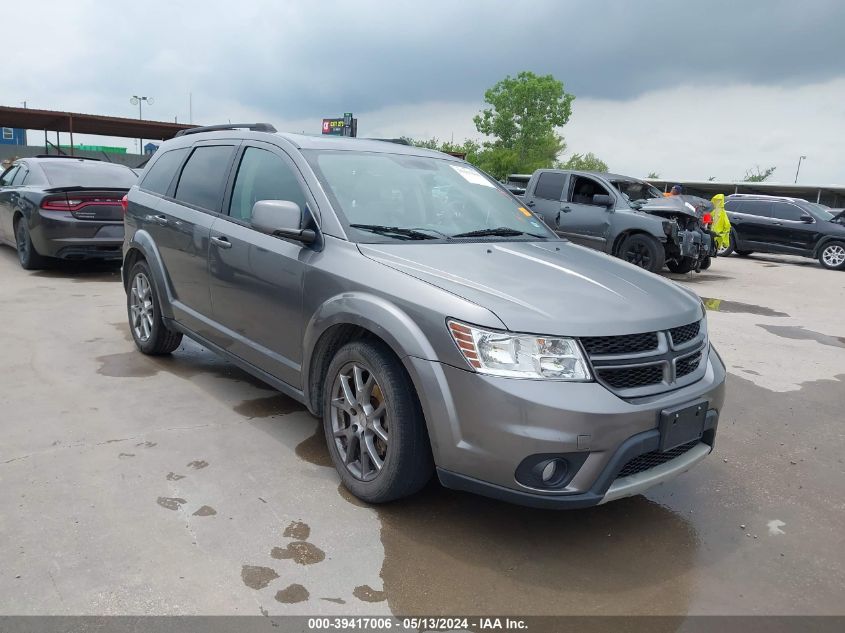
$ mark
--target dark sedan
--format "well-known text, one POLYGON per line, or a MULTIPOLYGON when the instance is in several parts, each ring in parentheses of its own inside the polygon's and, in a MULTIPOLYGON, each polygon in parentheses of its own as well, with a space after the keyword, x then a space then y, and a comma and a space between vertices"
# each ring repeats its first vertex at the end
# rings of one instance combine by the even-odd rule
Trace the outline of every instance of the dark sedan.
POLYGON ((22 268, 30 270, 44 267, 51 258, 69 260, 94 259, 120 261, 124 231, 121 200, 138 178, 127 166, 71 157, 35 157, 17 160, 0 177, 0 242, 16 247, 22 268))

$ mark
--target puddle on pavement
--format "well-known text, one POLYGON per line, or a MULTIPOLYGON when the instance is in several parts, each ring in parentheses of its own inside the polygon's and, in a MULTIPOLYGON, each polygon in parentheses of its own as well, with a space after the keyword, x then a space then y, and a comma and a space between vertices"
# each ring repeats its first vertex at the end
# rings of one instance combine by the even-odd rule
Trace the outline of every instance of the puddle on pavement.
POLYGON ((243 565, 241 575, 244 584, 253 589, 259 590, 268 586, 271 582, 279 577, 278 573, 271 568, 258 566, 243 565))
POLYGON ((358 586, 353 589, 353 595, 360 600, 366 602, 381 602, 386 600, 386 591, 378 591, 367 585, 361 585, 363 586, 358 586))
POLYGON ((789 317, 787 313, 777 311, 767 307, 751 304, 714 298, 701 297, 707 310, 709 311, 729 313, 743 313, 761 316, 776 317, 789 317))
POLYGON ((202 517, 213 516, 217 514, 216 510, 210 506, 204 505, 192 514, 195 516, 202 517))
POLYGON ((178 510, 182 504, 186 504, 186 500, 182 498, 176 498, 158 497, 157 502, 158 505, 169 510, 178 510))
POLYGON ((300 541, 306 541, 310 535, 310 527, 309 525, 299 521, 293 521, 284 529, 283 536, 287 538, 291 538, 300 541))
POLYGON ((301 459, 317 466, 333 467, 333 463, 329 454, 321 421, 317 420, 315 426, 315 430, 313 434, 298 444, 295 448, 295 454, 301 459))
POLYGON ((275 596, 276 601, 287 604, 302 602, 308 600, 310 594, 306 588, 299 584, 292 584, 284 589, 278 591, 275 596))
POLYGON ((674 281, 689 283, 693 283, 713 281, 733 281, 735 277, 725 275, 703 273, 690 273, 686 274, 670 273, 665 274, 666 277, 674 281))
POLYGON ((234 411, 247 418, 263 418, 305 410, 305 407, 291 398, 279 393, 275 395, 254 399, 244 400, 233 408, 234 411))
MULTIPOLYGON (((183 339, 182 343, 173 354, 166 356, 145 356, 134 348, 127 352, 99 356, 96 360, 102 364, 97 373, 105 376, 122 378, 149 377, 161 372, 166 372, 187 379, 206 374, 250 384, 264 391, 272 390, 267 384, 238 368, 212 352, 188 339, 183 339)), ((122 330, 127 340, 131 340, 127 325, 114 323, 115 329, 122 330)))
POLYGON ((321 549, 310 543, 302 541, 296 541, 288 543, 286 547, 274 547, 270 554, 272 558, 279 560, 291 559, 296 563, 302 565, 309 565, 319 563, 325 559, 325 553, 321 549))
POLYGON ((838 337, 821 333, 806 329, 802 326, 779 326, 764 324, 758 324, 758 326, 777 336, 784 338, 798 340, 808 340, 815 341, 821 344, 834 347, 845 348, 845 337, 838 337))

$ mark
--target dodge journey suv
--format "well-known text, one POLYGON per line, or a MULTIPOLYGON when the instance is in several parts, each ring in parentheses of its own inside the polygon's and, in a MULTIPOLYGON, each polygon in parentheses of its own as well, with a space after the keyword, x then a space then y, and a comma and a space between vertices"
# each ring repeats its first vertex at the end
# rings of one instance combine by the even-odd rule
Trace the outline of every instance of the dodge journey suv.
POLYGON ((131 333, 140 352, 165 355, 177 349, 184 334, 298 401, 322 419, 329 452, 344 485, 365 502, 385 502, 415 493, 436 473, 443 485, 528 505, 557 508, 589 506, 637 494, 690 468, 711 453, 724 393, 725 368, 709 341, 705 314, 700 298, 669 281, 559 237, 507 190, 464 161, 433 151, 383 141, 279 134, 267 124, 194 128, 163 144, 127 195, 123 271, 131 333))

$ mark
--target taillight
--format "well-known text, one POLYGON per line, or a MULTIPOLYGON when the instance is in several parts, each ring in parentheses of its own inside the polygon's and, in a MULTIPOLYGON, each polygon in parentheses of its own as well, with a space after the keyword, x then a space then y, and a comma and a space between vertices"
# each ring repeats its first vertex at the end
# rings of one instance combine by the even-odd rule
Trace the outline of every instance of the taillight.
POLYGON ((44 198, 41 204, 41 208, 46 210, 61 211, 72 211, 80 207, 83 201, 79 199, 69 199, 63 196, 62 197, 44 198))
POLYGON ((125 196, 121 199, 116 197, 100 194, 77 194, 72 197, 65 195, 48 196, 43 199, 40 206, 43 210, 73 212, 89 206, 112 206, 121 205, 125 211, 125 196))
POLYGON ((120 202, 123 213, 125 215, 128 209, 128 194, 122 197, 120 202))

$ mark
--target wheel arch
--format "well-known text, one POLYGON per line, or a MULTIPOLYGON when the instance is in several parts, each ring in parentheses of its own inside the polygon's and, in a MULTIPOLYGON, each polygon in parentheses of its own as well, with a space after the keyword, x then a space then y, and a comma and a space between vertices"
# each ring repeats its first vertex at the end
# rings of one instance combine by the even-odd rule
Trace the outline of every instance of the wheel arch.
POLYGON ((122 279, 125 292, 128 288, 129 276, 132 267, 139 261, 143 259, 147 264, 153 277, 157 292, 162 313, 165 318, 173 318, 172 302, 173 298, 172 287, 157 248, 151 236, 145 231, 139 231, 135 232, 126 248, 123 261, 122 272, 122 279))
POLYGON ((617 235, 613 242, 613 247, 611 253, 615 256, 619 256, 621 247, 624 240, 633 235, 637 235, 638 234, 647 236, 657 240, 661 247, 661 248, 665 249, 665 235, 662 236, 662 239, 651 232, 640 227, 633 227, 624 230, 617 235))
POLYGON ((818 241, 813 252, 813 258, 818 259, 824 247, 828 245, 832 242, 837 242, 841 244, 845 245, 845 236, 825 236, 818 241))

